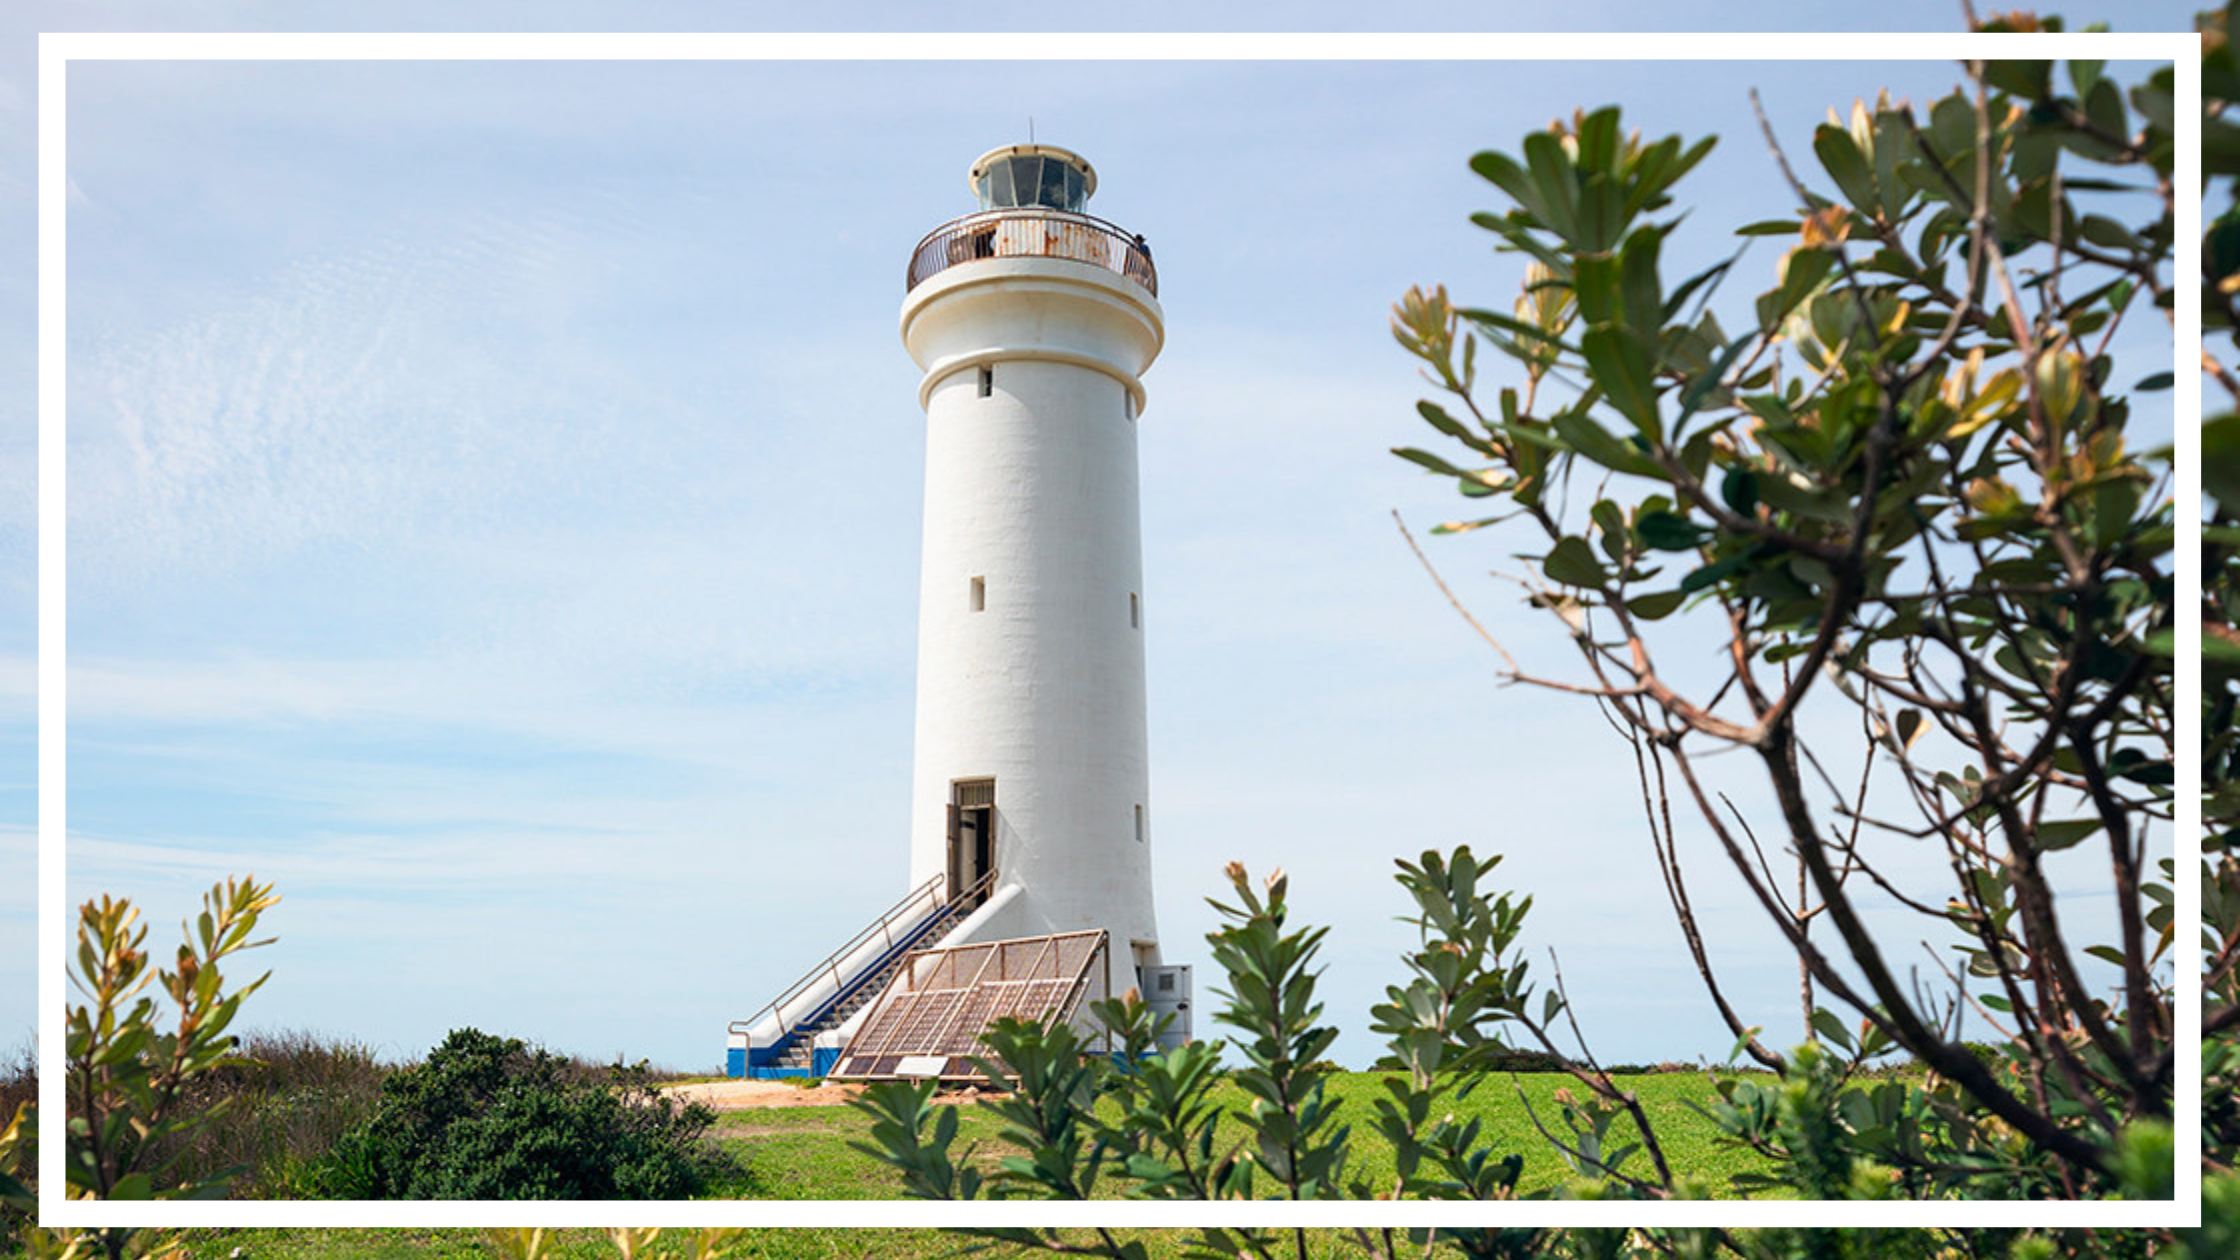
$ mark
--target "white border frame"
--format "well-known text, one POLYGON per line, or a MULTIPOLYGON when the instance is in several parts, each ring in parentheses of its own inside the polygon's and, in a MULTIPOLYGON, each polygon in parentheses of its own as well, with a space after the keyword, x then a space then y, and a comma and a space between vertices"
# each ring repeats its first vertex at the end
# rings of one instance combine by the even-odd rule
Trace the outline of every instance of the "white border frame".
MULTIPOLYGON (((1393 60, 1746 60, 1905 61, 2024 57, 2172 61, 2176 70, 2175 372, 2177 693, 2200 693, 2199 625, 2181 614, 2200 602, 2199 536, 2201 376, 2186 349, 2200 345, 2201 325, 2190 279, 2200 274, 2201 184, 2199 43, 2192 33, 2066 35, 1890 34, 1733 35, 1241 34, 532 34, 43 33, 38 44, 38 1010, 64 1010, 71 920, 65 895, 66 547, 66 80, 70 62, 124 60, 1393 60)), ((1376 1227, 1537 1226, 2197 1227, 2200 1218, 2199 1055, 2177 1055, 2176 1198, 2173 1202, 1786 1203, 1741 1201, 1448 1203, 1364 1201, 1302 1203, 790 1202, 121 1202, 66 1199, 62 1140, 64 1028, 51 1017, 40 1024, 40 1107, 49 1120, 39 1154, 39 1223, 50 1226, 280 1227, 707 1226, 915 1227, 1124 1225, 1132 1229, 1226 1226, 1376 1227)), ((2200 1042, 2199 972, 2186 963, 2199 927, 2200 786, 2198 706, 2178 703, 2176 743, 2177 1045, 2200 1042)))

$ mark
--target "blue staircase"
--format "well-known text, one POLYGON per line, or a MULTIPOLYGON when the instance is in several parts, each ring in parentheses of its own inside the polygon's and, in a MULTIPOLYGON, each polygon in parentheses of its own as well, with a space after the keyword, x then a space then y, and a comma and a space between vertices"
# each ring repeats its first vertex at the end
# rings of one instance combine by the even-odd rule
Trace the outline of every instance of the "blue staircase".
POLYGON ((993 869, 957 897, 942 899, 946 878, 938 876, 919 887, 820 963, 756 1015, 729 1025, 734 1038, 774 1020, 780 1033, 769 1045, 734 1046, 727 1057, 726 1074, 760 1079, 824 1076, 837 1052, 815 1050, 817 1035, 841 1026, 860 1009, 878 997, 911 951, 931 944, 986 900, 997 873, 993 869), (800 999, 827 978, 833 983, 833 992, 802 1014, 800 999), (847 975, 841 969, 853 959, 861 959, 847 975))

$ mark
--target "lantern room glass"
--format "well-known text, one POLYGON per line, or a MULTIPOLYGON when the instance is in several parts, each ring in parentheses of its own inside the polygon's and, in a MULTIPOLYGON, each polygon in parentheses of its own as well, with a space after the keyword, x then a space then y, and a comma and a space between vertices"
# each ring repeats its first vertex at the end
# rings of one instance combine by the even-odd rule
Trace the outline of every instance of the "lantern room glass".
POLYGON ((992 160, 975 185, 982 210, 1039 208, 1084 214, 1087 199, 1086 180, 1081 168, 1053 156, 1032 154, 992 160))

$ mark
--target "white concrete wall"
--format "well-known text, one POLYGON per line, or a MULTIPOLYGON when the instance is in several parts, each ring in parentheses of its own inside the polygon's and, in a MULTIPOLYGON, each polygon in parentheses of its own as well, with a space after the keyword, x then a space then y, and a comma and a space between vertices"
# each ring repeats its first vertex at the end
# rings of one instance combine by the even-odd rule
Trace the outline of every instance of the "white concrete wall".
POLYGON ((1149 631, 1152 605, 1143 593, 1135 427, 1143 399, 1139 375, 1159 352, 1163 323, 1157 303, 1134 282, 1093 265, 1054 259, 993 259, 961 264, 918 286, 903 307, 903 339, 927 375, 921 391, 928 427, 911 858, 913 883, 946 872, 946 811, 955 779, 994 777, 998 886, 1020 890, 997 913, 980 918, 970 940, 1101 928, 1110 933, 1116 985, 1127 988, 1142 946, 1156 962, 1157 934, 1151 896, 1143 635, 1149 631), (993 394, 979 397, 980 365, 994 365, 993 394), (985 611, 970 608, 971 579, 985 582, 985 611), (1147 810, 1147 838, 1137 840, 1136 807, 1147 810), (1130 594, 1141 598, 1141 625, 1131 623, 1130 594))

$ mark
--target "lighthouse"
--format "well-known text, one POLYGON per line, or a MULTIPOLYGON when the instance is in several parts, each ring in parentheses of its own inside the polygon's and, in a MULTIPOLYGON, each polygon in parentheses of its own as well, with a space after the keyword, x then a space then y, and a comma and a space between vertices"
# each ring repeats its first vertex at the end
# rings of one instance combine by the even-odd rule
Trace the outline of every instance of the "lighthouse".
POLYGON ((1155 268, 1144 238, 1086 213, 1098 176, 1082 156, 1056 146, 1025 143, 983 153, 967 171, 978 209, 933 229, 911 254, 900 318, 901 340, 923 374, 917 392, 927 432, 914 754, 908 850, 911 893, 755 1017, 732 1024, 732 1075, 953 1076, 969 1071, 978 1029, 999 1015, 1083 1021, 1088 1001, 1134 988, 1171 1023, 1166 1043, 1188 1039, 1189 968, 1164 962, 1153 907, 1144 638, 1149 620, 1143 580, 1136 431, 1147 402, 1142 379, 1165 341, 1155 268))
POLYGON ((961 894, 992 869, 995 877, 963 940, 1013 937, 1103 927, 1117 966, 1147 968, 1161 961, 1150 887, 1151 824, 1146 728, 1145 629, 1136 429, 1144 410, 1143 374, 1163 346, 1164 325, 1150 253, 1139 238, 1084 213, 1097 174, 1079 155, 1050 145, 1014 145, 982 155, 968 172, 980 211, 936 228, 912 255, 901 337, 924 374, 918 393, 926 418, 926 470, 910 855, 913 882, 941 875, 961 894))

